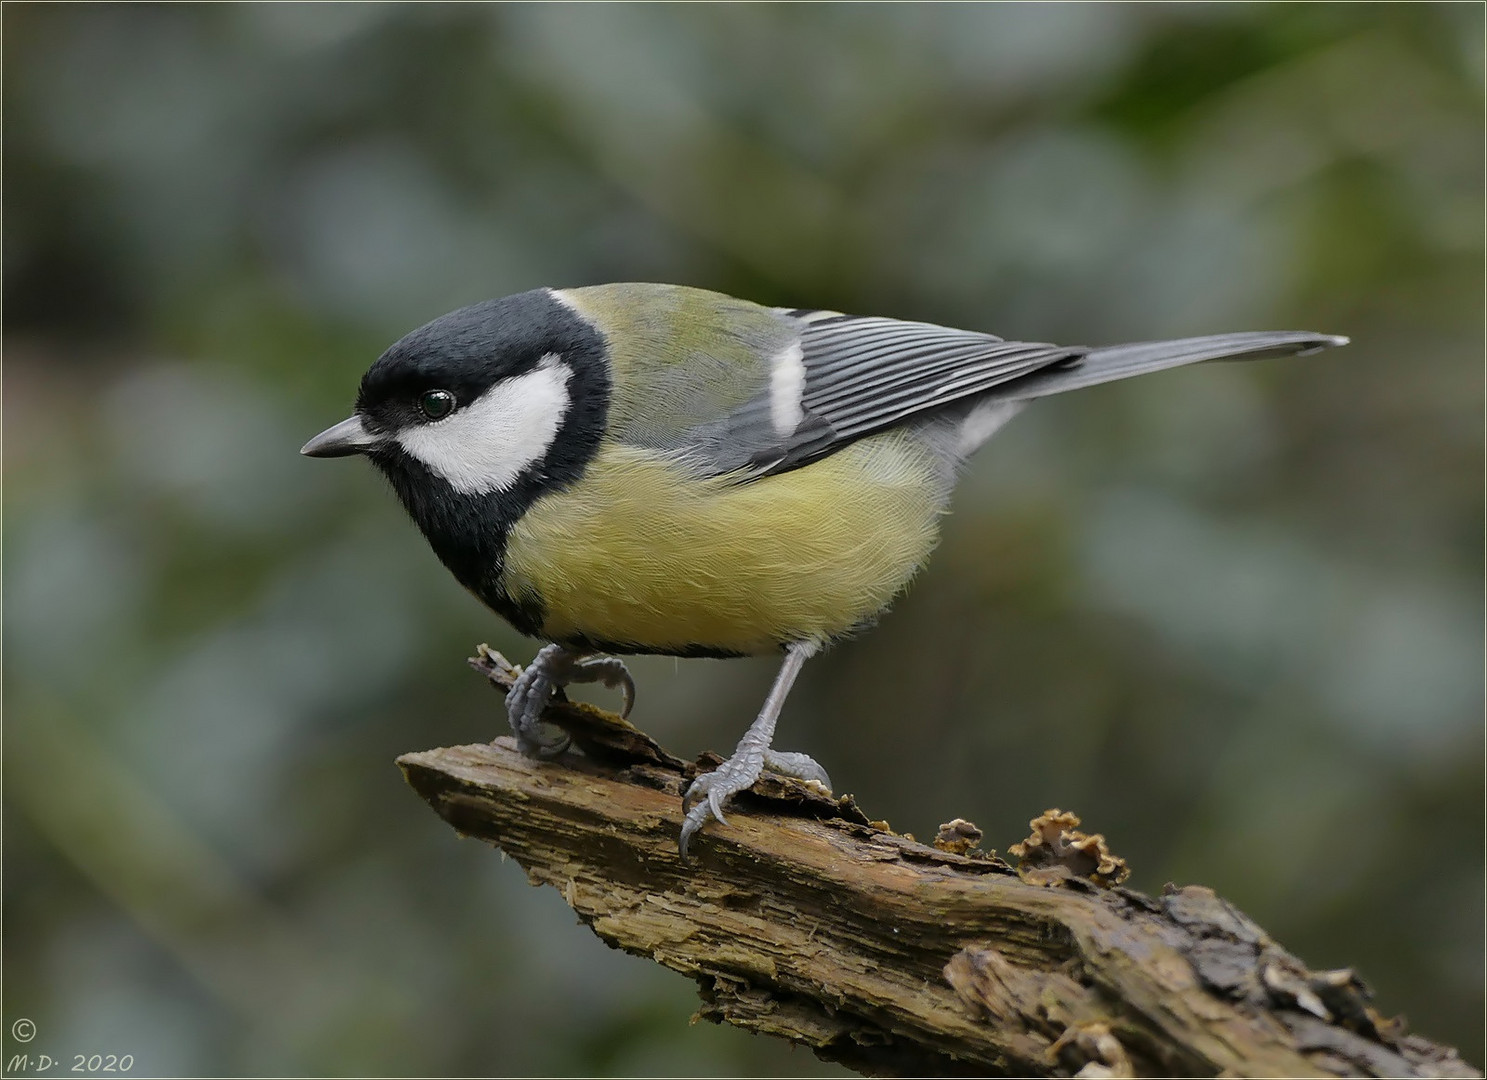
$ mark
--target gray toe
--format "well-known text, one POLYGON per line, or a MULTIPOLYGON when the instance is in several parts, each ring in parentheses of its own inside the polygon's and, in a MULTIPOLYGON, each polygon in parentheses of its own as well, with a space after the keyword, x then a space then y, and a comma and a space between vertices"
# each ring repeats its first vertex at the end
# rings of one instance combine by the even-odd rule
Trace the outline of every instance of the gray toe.
POLYGON ((829 791, 833 789, 829 776, 821 765, 805 753, 767 750, 764 756, 764 767, 772 772, 806 781, 816 781, 829 791))

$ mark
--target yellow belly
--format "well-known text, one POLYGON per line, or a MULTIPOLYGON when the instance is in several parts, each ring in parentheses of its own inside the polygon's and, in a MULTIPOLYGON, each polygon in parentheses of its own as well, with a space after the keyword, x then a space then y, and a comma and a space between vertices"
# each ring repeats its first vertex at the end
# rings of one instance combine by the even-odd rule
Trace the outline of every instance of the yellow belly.
POLYGON ((639 651, 685 651, 696 647, 743 654, 769 651, 788 641, 833 638, 881 611, 913 576, 935 544, 937 520, 943 504, 943 481, 933 455, 911 436, 896 432, 867 438, 806 467, 746 484, 690 478, 662 453, 612 444, 603 447, 581 482, 559 495, 538 500, 509 533, 504 584, 513 599, 539 601, 545 614, 543 635, 556 640, 578 637, 633 646, 639 651))

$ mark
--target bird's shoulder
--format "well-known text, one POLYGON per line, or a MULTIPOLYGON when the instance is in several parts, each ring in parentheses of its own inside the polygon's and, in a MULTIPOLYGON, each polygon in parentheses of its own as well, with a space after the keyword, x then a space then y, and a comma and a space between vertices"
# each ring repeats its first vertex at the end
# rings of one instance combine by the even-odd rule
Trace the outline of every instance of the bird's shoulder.
POLYGON ((994 335, 925 323, 815 309, 767 307, 708 290, 674 285, 627 283, 554 291, 553 296, 597 329, 605 338, 613 383, 607 434, 630 445, 676 452, 704 473, 756 477, 796 468, 835 452, 859 438, 940 410, 1068 356, 1069 352, 1049 345, 1006 342, 994 335))
POLYGON ((723 437, 728 418, 745 413, 768 396, 772 370, 779 356, 798 346, 800 331, 795 321, 767 307, 701 288, 651 283, 621 283, 557 290, 552 295, 597 329, 605 341, 612 384, 607 433, 614 440, 631 445, 687 452, 711 471, 741 466, 749 454, 723 437))
POLYGON ((781 311, 702 288, 655 283, 619 283, 553 290, 554 296, 605 335, 611 364, 618 379, 654 379, 678 368, 700 380, 720 374, 726 383, 742 375, 767 377, 771 357, 799 337, 799 325, 781 311))

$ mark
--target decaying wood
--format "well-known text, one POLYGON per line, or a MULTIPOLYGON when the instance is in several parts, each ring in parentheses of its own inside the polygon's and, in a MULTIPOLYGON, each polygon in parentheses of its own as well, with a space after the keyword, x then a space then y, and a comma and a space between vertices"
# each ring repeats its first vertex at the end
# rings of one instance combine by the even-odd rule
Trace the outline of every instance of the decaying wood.
MULTIPOLYGON (((1068 1076, 1479 1076, 1454 1051, 1409 1034, 1371 1009, 1367 991, 1350 970, 1312 972, 1234 907, 1202 887, 1170 888, 1156 899, 1120 886, 1124 867, 1099 837, 1083 837, 1072 815, 1044 814, 1022 846, 1020 868, 975 850, 980 830, 957 820, 929 846, 869 821, 850 798, 834 799, 806 784, 768 778, 737 800, 727 828, 712 826, 695 840, 689 863, 677 857, 681 784, 697 772, 621 721, 592 707, 560 702, 548 711, 583 752, 545 763, 521 757, 511 740, 408 754, 398 760, 412 786, 458 831, 491 842, 523 866, 533 883, 551 884, 605 943, 652 959, 697 981, 704 1018, 804 1043, 821 1056, 868 1074, 1068 1076)), ((510 681, 504 661, 484 650, 474 663, 500 686, 510 681)))

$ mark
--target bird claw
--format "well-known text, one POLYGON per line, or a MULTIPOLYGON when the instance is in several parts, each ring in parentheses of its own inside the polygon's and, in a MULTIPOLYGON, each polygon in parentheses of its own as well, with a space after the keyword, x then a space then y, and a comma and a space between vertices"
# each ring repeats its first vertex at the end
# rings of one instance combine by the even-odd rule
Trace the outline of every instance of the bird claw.
POLYGON ((524 755, 541 760, 551 760, 561 756, 565 753, 571 744, 571 737, 564 733, 548 739, 537 738, 519 743, 519 748, 524 755))
POLYGON ((697 776, 683 794, 684 819, 679 840, 679 853, 685 861, 691 839, 711 821, 727 826, 724 809, 735 795, 752 787, 766 770, 775 773, 821 784, 830 790, 830 780, 824 769, 807 754, 766 750, 761 755, 741 749, 714 771, 697 776))
POLYGON ((598 682, 612 690, 621 690, 623 703, 621 717, 627 720, 633 707, 636 691, 633 679, 626 666, 619 658, 610 656, 594 656, 576 660, 566 680, 570 683, 583 682, 598 682))
POLYGON ((634 682, 623 662, 614 657, 582 656, 559 644, 550 644, 541 648, 530 664, 518 674, 506 698, 508 717, 520 750, 526 756, 542 759, 554 758, 565 752, 572 742, 566 732, 546 739, 539 732, 543 724, 541 717, 554 695, 569 683, 600 682, 608 688, 622 690, 624 703, 624 716, 628 716, 635 698, 634 682))
POLYGON ((772 750, 765 750, 764 761, 764 768, 768 771, 781 775, 795 778, 805 782, 815 782, 824 787, 828 792, 832 790, 832 784, 829 776, 822 766, 808 755, 800 752, 781 752, 772 750))
POLYGON ((555 646, 547 646, 520 672, 507 695, 506 704, 509 722, 521 752, 527 756, 542 759, 557 757, 566 750, 570 741, 566 733, 545 739, 540 733, 542 725, 541 717, 558 685, 554 677, 550 652, 555 646))
POLYGON ((758 772, 749 778, 745 769, 729 775, 726 771, 732 759, 713 772, 703 774, 694 779, 683 795, 682 803, 684 815, 678 846, 680 857, 686 861, 691 839, 713 819, 724 826, 728 824, 723 811, 724 805, 739 791, 746 790, 757 778, 758 772))

